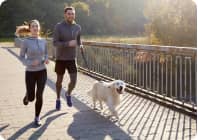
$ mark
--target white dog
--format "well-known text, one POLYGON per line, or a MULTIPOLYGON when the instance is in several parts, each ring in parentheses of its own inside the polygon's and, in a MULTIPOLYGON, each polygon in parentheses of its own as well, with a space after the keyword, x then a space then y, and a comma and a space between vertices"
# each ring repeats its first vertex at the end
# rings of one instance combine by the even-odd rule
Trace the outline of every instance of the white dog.
POLYGON ((93 101, 94 108, 95 110, 96 104, 97 99, 99 101, 101 110, 103 109, 102 102, 105 102, 113 116, 115 116, 118 120, 118 114, 116 110, 115 109, 120 102, 120 94, 123 94, 124 92, 125 86, 126 86, 124 82, 120 80, 116 80, 111 82, 98 81, 94 83, 93 88, 87 93, 92 97, 93 101))

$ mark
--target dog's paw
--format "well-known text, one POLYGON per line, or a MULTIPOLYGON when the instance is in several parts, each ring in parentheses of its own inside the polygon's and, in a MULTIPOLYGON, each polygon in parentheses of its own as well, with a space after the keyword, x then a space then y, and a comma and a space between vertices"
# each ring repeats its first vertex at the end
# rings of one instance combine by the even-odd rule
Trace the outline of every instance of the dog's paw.
POLYGON ((97 108, 93 108, 94 111, 101 112, 101 110, 97 108))
POLYGON ((112 116, 111 119, 112 122, 118 122, 119 121, 119 117, 117 116, 112 116))
POLYGON ((115 117, 118 122, 119 118, 119 117, 117 116, 115 117))
POLYGON ((94 107, 93 110, 98 110, 98 109, 94 107))
POLYGON ((105 117, 113 122, 118 122, 119 121, 119 117, 113 116, 114 115, 109 115, 105 117))
POLYGON ((106 118, 110 119, 114 116, 110 114, 105 114, 106 118))
POLYGON ((111 119, 113 120, 111 121, 115 123, 119 121, 119 119, 111 119))
POLYGON ((113 116, 109 115, 105 117, 108 119, 111 119, 112 117, 113 116))

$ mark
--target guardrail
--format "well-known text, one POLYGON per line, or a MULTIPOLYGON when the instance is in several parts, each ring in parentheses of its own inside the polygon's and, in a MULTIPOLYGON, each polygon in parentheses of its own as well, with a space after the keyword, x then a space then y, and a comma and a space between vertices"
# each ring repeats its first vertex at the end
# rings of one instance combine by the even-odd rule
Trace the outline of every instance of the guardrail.
MULTIPOLYGON (((184 106, 184 104, 193 108, 196 108, 197 101, 196 86, 196 66, 197 48, 187 47, 162 46, 148 45, 124 44, 114 43, 110 43, 88 42, 84 42, 85 49, 85 53, 88 64, 89 70, 102 74, 115 79, 119 79, 123 80, 134 88, 136 89, 140 89, 146 93, 155 95, 162 98, 166 98, 174 102, 180 101, 184 106)), ((78 64, 82 67, 86 68, 86 67, 80 54, 78 54, 78 64)))
MULTIPOLYGON (((146 95, 153 96, 178 105, 184 106, 195 111, 196 111, 197 99, 196 84, 197 80, 196 77, 197 53, 197 49, 192 47, 161 46, 149 45, 126 44, 116 43, 107 43, 93 42, 83 41, 84 46, 85 56, 88 63, 88 70, 79 51, 78 52, 78 65, 82 68, 90 72, 106 76, 113 79, 120 79, 126 82, 130 88, 140 91, 146 95)), ((54 57, 54 51, 50 38, 48 42, 49 50, 49 54, 54 57)))

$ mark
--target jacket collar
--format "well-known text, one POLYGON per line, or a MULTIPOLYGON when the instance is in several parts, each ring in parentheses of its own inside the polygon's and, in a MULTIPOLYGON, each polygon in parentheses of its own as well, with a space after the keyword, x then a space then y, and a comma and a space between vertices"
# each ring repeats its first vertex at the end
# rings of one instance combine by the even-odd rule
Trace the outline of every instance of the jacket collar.
POLYGON ((66 20, 64 20, 64 24, 65 23, 68 25, 73 25, 77 23, 74 21, 71 23, 70 23, 66 20))

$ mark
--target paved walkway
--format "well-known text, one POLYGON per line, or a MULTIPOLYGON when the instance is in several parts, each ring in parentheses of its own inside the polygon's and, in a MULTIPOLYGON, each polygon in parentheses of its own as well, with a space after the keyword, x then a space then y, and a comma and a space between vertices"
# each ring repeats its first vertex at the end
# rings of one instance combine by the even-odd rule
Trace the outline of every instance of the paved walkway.
MULTIPOLYGON (((92 110, 91 99, 87 96, 86 91, 91 88, 92 84, 95 80, 78 72, 78 83, 73 95, 74 107, 70 108, 69 109, 62 98, 62 110, 58 111, 54 110, 56 97, 55 90, 55 82, 56 76, 54 72, 54 64, 52 61, 48 66, 48 79, 44 94, 44 102, 41 114, 43 125, 36 129, 32 123, 34 116, 34 103, 30 103, 27 107, 22 104, 22 99, 25 93, 24 74, 24 68, 18 58, 19 49, 11 47, 13 44, 0 44, 0 121, 0 135, 6 139, 13 140, 17 139, 24 140, 30 139, 35 140, 35 139, 48 140, 131 140, 159 139, 170 140, 186 140, 193 139, 196 134, 196 119, 194 118, 158 104, 135 95, 126 93, 123 98, 122 102, 118 108, 120 119, 117 123, 107 118, 108 109, 105 107, 103 112, 92 110)), ((68 81, 68 77, 66 74, 64 84, 67 85, 68 81)), ((62 91, 63 93, 66 89, 66 85, 62 91)))

